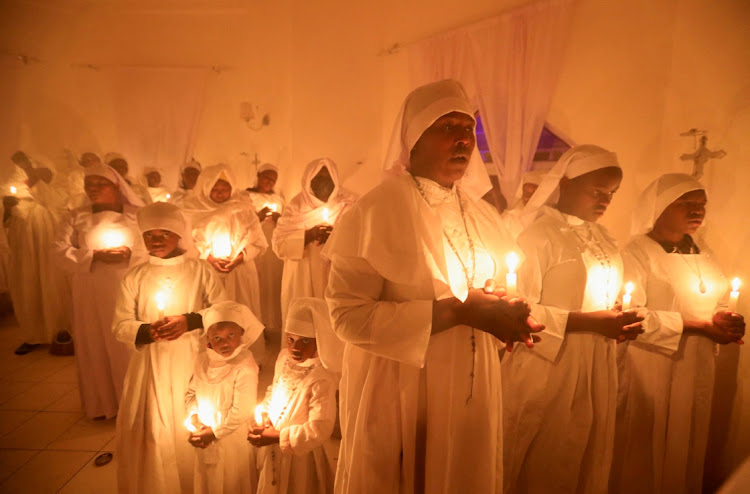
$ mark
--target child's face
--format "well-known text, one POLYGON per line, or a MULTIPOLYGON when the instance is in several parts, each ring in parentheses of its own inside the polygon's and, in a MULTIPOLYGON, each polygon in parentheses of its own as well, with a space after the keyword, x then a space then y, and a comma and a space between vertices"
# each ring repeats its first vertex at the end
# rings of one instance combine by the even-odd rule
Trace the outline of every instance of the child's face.
POLYGON ((310 338, 287 333, 287 349, 292 358, 296 362, 301 363, 315 356, 317 352, 316 338, 310 338))
POLYGON ((226 357, 231 355, 241 344, 241 338, 244 332, 243 328, 232 322, 220 322, 211 326, 208 330, 208 342, 211 348, 222 356, 226 357))
POLYGON ((143 233, 143 237, 144 243, 150 255, 160 258, 166 258, 172 254, 178 247, 180 237, 176 234, 167 230, 154 229, 143 233))

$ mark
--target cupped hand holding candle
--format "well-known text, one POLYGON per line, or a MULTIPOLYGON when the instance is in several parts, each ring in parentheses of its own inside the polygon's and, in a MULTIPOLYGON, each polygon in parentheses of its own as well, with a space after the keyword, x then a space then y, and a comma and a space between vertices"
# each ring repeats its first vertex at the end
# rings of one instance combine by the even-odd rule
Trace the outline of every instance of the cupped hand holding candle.
POLYGON ((634 286, 632 282, 628 282, 625 286, 625 292, 622 299, 622 311, 626 311, 630 309, 632 300, 632 293, 634 286))
POLYGON ((737 308, 739 293, 739 289, 741 285, 741 282, 739 278, 735 277, 731 282, 732 290, 730 293, 730 297, 728 307, 728 312, 736 312, 737 308))
POLYGON ((227 258, 231 256, 232 252, 232 246, 229 234, 224 234, 217 235, 212 239, 211 255, 216 258, 227 258))

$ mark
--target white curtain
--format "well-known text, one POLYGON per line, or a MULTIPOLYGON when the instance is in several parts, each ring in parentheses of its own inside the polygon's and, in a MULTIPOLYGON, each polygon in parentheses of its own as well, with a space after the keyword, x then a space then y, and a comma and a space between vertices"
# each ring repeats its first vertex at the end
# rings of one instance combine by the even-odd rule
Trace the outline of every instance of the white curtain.
POLYGON ((450 77, 461 82, 479 109, 491 153, 503 194, 508 201, 512 200, 523 173, 530 168, 534 154, 551 102, 559 74, 571 18, 572 0, 544 0, 466 27, 421 41, 409 46, 409 59, 412 85, 416 86, 450 77))

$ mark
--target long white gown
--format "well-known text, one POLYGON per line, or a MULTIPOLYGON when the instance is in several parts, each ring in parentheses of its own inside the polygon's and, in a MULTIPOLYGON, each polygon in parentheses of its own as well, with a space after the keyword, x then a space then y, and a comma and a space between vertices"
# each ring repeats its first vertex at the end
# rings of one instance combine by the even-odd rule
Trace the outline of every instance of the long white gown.
POLYGON ((334 427, 337 408, 335 394, 337 387, 334 376, 324 368, 319 358, 311 358, 299 365, 290 358, 285 348, 279 355, 276 364, 273 384, 268 389, 263 405, 276 429, 280 431, 280 444, 258 448, 258 469, 260 473, 258 494, 323 494, 333 492, 333 471, 327 460, 323 445, 330 437, 334 427))
POLYGON ((603 226, 565 215, 550 207, 543 207, 539 218, 519 236, 518 241, 526 257, 518 272, 519 289, 532 305, 532 315, 547 327, 540 335, 542 340, 531 350, 519 345, 503 359, 504 424, 506 492, 551 493, 604 493, 607 487, 613 450, 617 387, 616 341, 594 332, 565 333, 569 312, 604 310, 614 305, 622 282, 622 262, 614 241, 603 226), (609 258, 609 276, 599 245, 609 258), (587 238, 591 232, 598 243, 587 238), (593 253, 598 251, 601 263, 593 253))
POLYGON ((219 421, 214 425, 210 424, 217 439, 205 449, 195 448, 195 470, 194 493, 201 494, 229 493, 236 494, 254 494, 256 490, 257 480, 253 470, 251 446, 247 440, 248 426, 253 415, 255 407, 258 382, 258 367, 251 353, 246 349, 241 350, 236 356, 228 360, 211 360, 208 355, 213 350, 203 349, 198 355, 193 376, 190 381, 185 401, 186 415, 199 412, 202 405, 207 406, 213 411, 221 413, 213 419, 219 421))
POLYGON ((193 370, 202 330, 191 331, 172 341, 162 341, 136 347, 135 342, 140 325, 156 321, 159 316, 155 298, 157 292, 162 291, 167 294, 164 315, 174 315, 200 311, 226 298, 223 286, 214 274, 213 269, 204 262, 181 255, 170 259, 160 259, 149 255, 148 261, 130 270, 125 276, 120 287, 112 329, 117 339, 134 349, 128 369, 116 427, 116 451, 118 466, 118 492, 138 494, 146 493, 173 494, 193 492, 193 448, 187 441, 189 435, 184 425, 185 413, 185 395, 193 370))
POLYGON ((16 166, 10 185, 16 186, 19 201, 5 225, 8 244, 8 285, 15 313, 24 341, 31 344, 51 343, 59 330, 70 330, 71 304, 69 279, 49 254, 59 222, 65 210, 67 197, 55 184, 56 174, 51 185, 40 180, 30 189, 25 182, 25 173, 16 166))
MULTIPOLYGON (((336 493, 416 492, 422 483, 425 493, 502 492, 502 395, 497 340, 486 333, 461 325, 431 336, 433 300, 466 294, 467 282, 456 257, 443 237, 446 231, 463 259, 468 259, 468 244, 455 193, 442 193, 423 180, 430 202, 423 200, 409 175, 388 179, 360 199, 344 216, 328 243, 325 254, 333 259, 326 297, 336 334, 346 343, 340 391, 340 416, 343 435, 335 484, 336 493)), ((488 216, 463 194, 462 202, 477 255, 477 284, 483 286, 488 277, 502 285, 501 261, 515 246, 497 226, 496 218, 488 216)))
POLYGON ((71 276, 72 298, 72 323, 82 404, 87 416, 91 418, 103 416, 110 418, 117 414, 131 352, 129 348, 116 339, 110 330, 120 283, 127 270, 145 260, 145 251, 136 220, 136 207, 125 203, 122 213, 107 211, 93 213, 90 205, 69 212, 61 222, 53 245, 57 261, 71 276), (105 236, 114 234, 119 237, 112 247, 124 245, 132 249, 129 261, 113 264, 93 260, 93 251, 107 247, 105 236))
MULTIPOLYGON (((282 328, 281 307, 281 283, 284 264, 272 249, 267 249, 255 258, 260 291, 261 320, 266 327, 278 329, 282 328)), ((278 213, 283 212, 285 204, 283 196, 279 194, 266 194, 249 191, 249 196, 257 213, 269 204, 276 204, 278 213)), ((268 245, 272 245, 272 239, 276 224, 269 215, 260 223, 268 245)))
POLYGON ((616 451, 612 479, 612 491, 624 493, 700 493, 702 489, 703 468, 709 431, 714 378, 716 344, 707 337, 694 334, 683 334, 683 320, 710 321, 716 310, 725 310, 729 284, 709 252, 702 245, 700 254, 667 253, 658 243, 645 234, 633 239, 622 252, 626 280, 634 282, 633 305, 648 307, 649 313, 644 325, 645 333, 622 349, 620 357, 620 393, 618 406, 616 451), (702 294, 699 288, 701 277, 705 284, 706 292, 702 294))

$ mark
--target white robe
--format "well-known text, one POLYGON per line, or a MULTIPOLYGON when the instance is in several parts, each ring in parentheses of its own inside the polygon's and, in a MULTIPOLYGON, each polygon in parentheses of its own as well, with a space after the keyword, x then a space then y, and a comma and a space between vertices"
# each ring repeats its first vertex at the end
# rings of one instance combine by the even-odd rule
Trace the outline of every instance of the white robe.
POLYGON ((258 367, 251 353, 244 348, 233 358, 226 361, 211 361, 208 356, 210 350, 204 349, 198 355, 194 373, 185 397, 186 416, 196 413, 202 405, 209 404, 210 409, 220 412, 216 425, 211 424, 216 440, 205 449, 195 448, 195 469, 194 490, 195 494, 252 494, 256 492, 257 480, 251 460, 252 448, 247 440, 248 426, 255 410, 258 379, 258 367))
POLYGON ((175 341, 160 341, 135 348, 135 342, 139 326, 158 320, 155 295, 159 290, 168 292, 164 315, 175 315, 200 311, 226 298, 223 286, 212 270, 205 262, 183 256, 163 260, 149 255, 147 262, 133 268, 126 274, 120 287, 112 329, 118 340, 134 348, 127 374, 116 427, 116 451, 118 466, 118 492, 140 494, 146 493, 174 494, 193 491, 193 448, 187 441, 189 435, 184 425, 185 413, 185 396, 192 373, 202 331, 197 330, 186 333, 175 341))
POLYGON ((532 315, 547 327, 540 335, 542 340, 530 350, 520 344, 503 357, 503 371, 504 421, 506 492, 552 493, 606 493, 613 449, 617 386, 616 341, 594 332, 566 333, 568 313, 574 311, 587 312, 606 309, 614 305, 622 280, 622 263, 614 241, 603 227, 597 224, 588 224, 610 260, 611 267, 608 287, 603 267, 591 252, 597 247, 585 248, 576 233, 587 236, 587 225, 573 226, 567 222, 584 223, 545 206, 540 217, 517 239, 527 259, 519 269, 519 289, 532 305, 532 315))
MULTIPOLYGON (((284 263, 271 248, 266 250, 255 258, 260 291, 261 320, 267 328, 282 329, 281 306, 281 285, 284 263)), ((265 194, 249 191, 249 196, 257 213, 269 204, 277 204, 277 212, 282 213, 285 203, 284 198, 279 194, 265 194)), ((276 224, 269 215, 260 223, 268 245, 272 245, 272 239, 276 224)))
POLYGON ((148 191, 149 196, 153 202, 167 202, 171 198, 171 194, 169 194, 168 190, 163 187, 146 187, 147 193, 148 191))
POLYGON ((67 198, 58 188, 41 180, 29 189, 23 181, 26 174, 17 166, 13 182, 18 191, 16 196, 19 200, 5 226, 8 244, 8 285, 15 313, 24 341, 31 344, 50 343, 58 331, 70 329, 71 302, 69 281, 65 274, 53 261, 50 251, 57 227, 64 211, 67 198))
POLYGON ((177 190, 171 193, 171 197, 166 201, 173 204, 183 209, 185 202, 196 196, 194 189, 190 189, 178 188, 177 190))
POLYGON ((618 406, 616 451, 612 479, 612 492, 633 493, 668 492, 673 493, 700 493, 702 489, 703 468, 709 431, 714 380, 715 352, 716 344, 708 338, 697 334, 683 334, 683 320, 709 321, 717 310, 726 310, 726 296, 729 286, 718 265, 704 248, 695 255, 667 254, 658 243, 645 234, 633 239, 622 252, 626 280, 634 283, 633 306, 646 306, 649 310, 644 326, 645 333, 622 349, 620 357, 620 393, 618 406), (698 269, 705 283, 706 293, 700 293, 698 269))
POLYGON ((330 437, 334 427, 337 408, 335 394, 337 386, 334 376, 324 368, 319 358, 309 359, 299 365, 289 358, 288 352, 285 348, 279 355, 276 364, 273 385, 269 387, 263 405, 276 429, 280 431, 280 444, 258 448, 258 468, 260 473, 258 494, 323 494, 333 492, 333 472, 322 446, 330 437))
MULTIPOLYGON (((482 492, 489 493, 502 491, 502 399, 497 340, 489 334, 461 325, 431 336, 432 308, 434 299, 450 297, 458 284, 466 290, 465 276, 450 269, 459 262, 445 245, 443 229, 451 234, 464 259, 469 256, 459 241, 464 228, 447 219, 460 217, 454 195, 447 199, 447 210, 430 207, 418 193, 410 175, 388 179, 362 198, 346 213, 329 241, 326 252, 333 260, 326 296, 336 334, 346 343, 340 390, 340 416, 343 435, 334 490, 339 493, 412 493, 423 482, 426 493, 482 492)), ((486 216, 465 194, 463 204, 475 248, 484 248, 498 263, 513 247, 497 227, 495 218, 486 216)), ((495 281, 500 285, 505 273, 494 272, 495 281)), ((482 287, 486 275, 476 277, 482 287)))
POLYGON ((116 299, 120 283, 128 268, 144 261, 145 251, 136 220, 136 207, 125 204, 122 213, 107 211, 93 213, 90 205, 69 212, 60 223, 54 244, 54 250, 58 264, 71 274, 72 298, 72 323, 82 405, 88 417, 114 417, 117 413, 131 352, 129 348, 116 340, 111 331, 116 299), (131 250, 129 261, 113 264, 93 260, 93 251, 104 248, 102 235, 115 229, 131 250))

